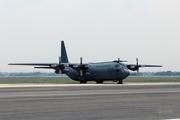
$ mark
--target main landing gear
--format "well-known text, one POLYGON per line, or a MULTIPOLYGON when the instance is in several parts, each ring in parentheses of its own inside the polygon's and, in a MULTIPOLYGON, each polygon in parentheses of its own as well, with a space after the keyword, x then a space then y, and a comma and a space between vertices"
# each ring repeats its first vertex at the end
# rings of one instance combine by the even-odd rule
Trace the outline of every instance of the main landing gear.
POLYGON ((95 82, 98 84, 103 84, 104 81, 102 80, 100 80, 95 82))
MULTIPOLYGON (((86 84, 88 82, 85 80, 80 80, 79 82, 82 84, 86 84)), ((98 84, 103 84, 104 81, 102 80, 98 81, 95 82, 98 84)), ((123 80, 117 80, 117 84, 123 84, 123 80)))
POLYGON ((117 80, 117 84, 123 84, 123 80, 117 80))
POLYGON ((78 81, 82 84, 86 84, 88 82, 86 80, 85 80, 78 81))

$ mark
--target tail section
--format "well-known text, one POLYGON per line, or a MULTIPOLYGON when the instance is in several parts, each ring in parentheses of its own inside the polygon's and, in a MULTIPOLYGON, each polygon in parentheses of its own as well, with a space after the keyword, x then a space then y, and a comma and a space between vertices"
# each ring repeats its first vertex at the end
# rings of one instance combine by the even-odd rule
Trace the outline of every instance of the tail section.
POLYGON ((65 46, 64 41, 61 41, 61 63, 69 63, 66 50, 65 46))

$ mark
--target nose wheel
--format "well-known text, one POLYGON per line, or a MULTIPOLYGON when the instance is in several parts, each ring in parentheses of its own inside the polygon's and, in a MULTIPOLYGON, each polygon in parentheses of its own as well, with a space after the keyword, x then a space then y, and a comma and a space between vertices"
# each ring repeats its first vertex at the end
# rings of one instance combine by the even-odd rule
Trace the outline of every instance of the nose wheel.
POLYGON ((123 84, 123 81, 122 80, 118 80, 117 83, 118 84, 123 84))

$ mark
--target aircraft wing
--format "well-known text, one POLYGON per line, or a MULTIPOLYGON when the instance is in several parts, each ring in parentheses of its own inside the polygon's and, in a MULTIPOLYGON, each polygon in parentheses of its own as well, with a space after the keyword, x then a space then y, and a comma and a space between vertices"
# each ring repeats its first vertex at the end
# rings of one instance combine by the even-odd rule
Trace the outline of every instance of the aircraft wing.
POLYGON ((162 65, 148 65, 134 64, 126 64, 127 68, 133 71, 137 70, 141 67, 162 67, 162 65))
POLYGON ((42 66, 40 67, 34 67, 37 68, 49 69, 53 69, 58 65, 60 64, 57 63, 10 63, 7 65, 21 65, 34 66, 42 66))
POLYGON ((89 64, 85 64, 71 63, 59 63, 61 64, 55 63, 10 63, 7 65, 19 65, 32 66, 36 66, 34 68, 50 69, 54 69, 60 66, 64 66, 64 67, 68 66, 74 69, 82 68, 86 68, 85 69, 89 67, 89 64), (36 67, 37 66, 39 67, 36 67))

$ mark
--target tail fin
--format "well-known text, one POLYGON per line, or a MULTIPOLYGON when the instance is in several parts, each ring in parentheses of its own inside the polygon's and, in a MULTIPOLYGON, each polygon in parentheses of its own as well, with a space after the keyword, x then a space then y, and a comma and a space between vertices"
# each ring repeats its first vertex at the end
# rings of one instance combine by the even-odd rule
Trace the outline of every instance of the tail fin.
POLYGON ((61 63, 68 63, 69 62, 68 59, 66 50, 64 42, 65 41, 61 41, 61 63))

